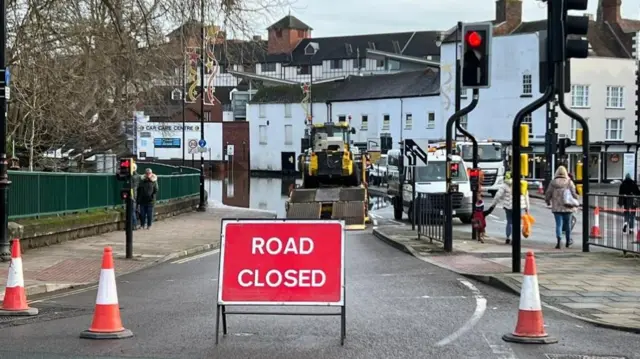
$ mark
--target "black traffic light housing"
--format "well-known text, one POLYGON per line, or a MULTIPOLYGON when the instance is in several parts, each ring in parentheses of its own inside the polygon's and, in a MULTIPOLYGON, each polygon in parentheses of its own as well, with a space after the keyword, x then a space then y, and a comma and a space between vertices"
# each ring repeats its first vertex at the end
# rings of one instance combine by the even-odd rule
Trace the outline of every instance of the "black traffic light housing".
POLYGON ((120 198, 123 200, 128 200, 131 194, 131 188, 122 188, 120 191, 120 198))
POLYGON ((491 83, 491 48, 493 24, 489 22, 484 23, 475 23, 463 24, 462 29, 462 59, 461 63, 462 81, 462 88, 489 88, 491 83))
POLYGON ((133 158, 121 158, 119 161, 119 167, 118 172, 116 175, 118 180, 121 181, 126 181, 130 179, 132 175, 134 163, 133 158))
POLYGON ((562 157, 566 155, 566 148, 571 146, 572 144, 571 140, 568 138, 563 138, 559 140, 558 149, 558 155, 562 157))
POLYGON ((469 169, 469 173, 471 190, 475 192, 479 190, 480 180, 480 169, 476 168, 469 169))
POLYGON ((573 10, 583 11, 588 9, 588 0, 562 0, 560 1, 549 1, 548 4, 552 7, 551 11, 552 17, 551 31, 552 31, 550 38, 552 42, 552 59, 554 63, 559 63, 571 58, 587 58, 589 50, 589 42, 585 39, 581 39, 587 35, 589 26, 589 16, 580 16, 568 15, 568 11, 573 10), (580 39, 572 38, 568 38, 571 37, 581 37, 580 39))
POLYGON ((452 162, 450 165, 450 169, 451 177, 458 177, 459 175, 460 166, 459 163, 455 162, 452 162))

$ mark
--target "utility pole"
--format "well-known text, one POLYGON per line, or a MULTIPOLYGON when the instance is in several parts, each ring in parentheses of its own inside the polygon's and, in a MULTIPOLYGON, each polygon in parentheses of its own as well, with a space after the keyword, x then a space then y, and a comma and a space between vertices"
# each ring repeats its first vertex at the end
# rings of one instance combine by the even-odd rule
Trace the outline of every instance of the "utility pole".
POLYGON ((186 135, 185 131, 186 121, 185 107, 186 93, 186 72, 187 58, 185 48, 185 38, 184 34, 185 30, 185 19, 184 8, 183 6, 181 16, 181 49, 182 59, 181 82, 180 80, 181 88, 181 96, 182 118, 182 167, 185 167, 186 146, 185 139, 186 135))
MULTIPOLYGON (((206 70, 205 57, 206 38, 205 15, 205 4, 204 0, 200 0, 201 12, 201 51, 200 55, 201 65, 201 70, 200 85, 201 89, 200 104, 200 129, 201 133, 200 140, 202 144, 205 140, 204 118, 205 114, 204 109, 205 85, 205 74, 206 70)), ((200 151, 200 157, 200 196, 198 210, 202 212, 206 210, 205 193, 205 166, 204 151, 200 151)))
POLYGON ((2 222, 0 225, 0 260, 5 261, 10 260, 10 246, 8 228, 8 193, 11 182, 8 177, 8 162, 6 150, 7 146, 6 136, 7 134, 6 128, 7 124, 6 71, 6 64, 5 60, 6 56, 6 7, 5 0, 0 0, 0 17, 2 21, 2 39, 0 57, 0 110, 2 120, 0 126, 0 213, 2 222))

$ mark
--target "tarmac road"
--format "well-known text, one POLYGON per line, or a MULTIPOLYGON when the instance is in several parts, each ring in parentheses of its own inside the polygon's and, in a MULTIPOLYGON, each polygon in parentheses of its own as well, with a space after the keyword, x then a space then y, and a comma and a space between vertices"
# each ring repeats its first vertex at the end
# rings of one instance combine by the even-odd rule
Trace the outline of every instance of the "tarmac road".
POLYGON ((545 354, 581 354, 617 356, 640 359, 640 342, 637 335, 597 328, 546 309, 545 316, 548 332, 559 338, 560 344, 543 346, 508 345, 499 338, 514 329, 519 301, 517 297, 471 281, 402 253, 379 241, 368 231, 350 232, 347 238, 347 339, 344 348, 339 345, 339 317, 249 316, 230 316, 229 335, 214 346, 214 317, 217 283, 218 256, 211 252, 150 268, 119 278, 118 289, 124 325, 136 334, 133 338, 111 341, 94 341, 77 338, 90 325, 96 294, 95 288, 42 298, 31 298, 43 311, 40 317, 28 320, 27 324, 0 322, 0 358, 20 359, 121 358, 169 358, 280 359, 383 358, 412 359, 435 358, 520 359, 547 358, 545 354))

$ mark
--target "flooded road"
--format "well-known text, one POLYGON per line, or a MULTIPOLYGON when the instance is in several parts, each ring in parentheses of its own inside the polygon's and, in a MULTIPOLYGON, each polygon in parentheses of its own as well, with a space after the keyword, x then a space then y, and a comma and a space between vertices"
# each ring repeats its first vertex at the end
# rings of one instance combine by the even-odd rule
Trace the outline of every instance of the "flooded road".
MULTIPOLYGON (((238 207, 266 210, 276 212, 279 218, 285 218, 285 203, 288 197, 291 186, 302 184, 299 176, 293 177, 253 177, 247 172, 236 172, 232 174, 219 176, 212 178, 207 178, 205 188, 209 195, 209 202, 214 205, 219 204, 238 207)), ((370 210, 382 209, 390 206, 385 198, 371 196, 370 199, 370 210)))

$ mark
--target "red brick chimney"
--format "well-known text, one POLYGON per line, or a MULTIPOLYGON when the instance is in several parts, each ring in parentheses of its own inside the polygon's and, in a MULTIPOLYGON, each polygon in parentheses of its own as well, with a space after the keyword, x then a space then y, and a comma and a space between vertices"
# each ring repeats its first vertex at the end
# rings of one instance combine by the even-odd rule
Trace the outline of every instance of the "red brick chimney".
POLYGON ((598 8, 598 21, 605 21, 611 23, 619 23, 621 19, 621 0, 600 0, 598 8))
POLYGON ((522 23, 522 0, 497 0, 496 3, 495 17, 495 21, 496 25, 503 23, 506 23, 510 31, 514 30, 518 26, 522 23))

